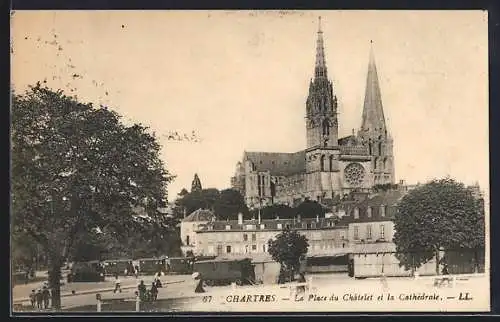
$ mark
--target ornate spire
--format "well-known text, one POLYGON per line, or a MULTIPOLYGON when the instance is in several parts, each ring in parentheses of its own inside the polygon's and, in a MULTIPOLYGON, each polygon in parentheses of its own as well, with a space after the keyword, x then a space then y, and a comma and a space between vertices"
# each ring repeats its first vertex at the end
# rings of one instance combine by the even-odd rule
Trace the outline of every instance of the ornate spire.
POLYGON ((373 133, 376 132, 380 135, 386 135, 386 127, 381 96, 379 83, 375 61, 373 46, 373 41, 371 41, 368 69, 366 86, 364 104, 362 117, 361 134, 373 133))
POLYGON ((321 27, 321 17, 319 17, 318 20, 318 34, 316 52, 315 74, 315 78, 323 77, 326 78, 327 76, 327 70, 326 66, 324 50, 323 33, 321 27))
POLYGON ((201 191, 202 189, 201 182, 197 174, 198 173, 195 173, 193 181, 192 180, 191 192, 201 191))

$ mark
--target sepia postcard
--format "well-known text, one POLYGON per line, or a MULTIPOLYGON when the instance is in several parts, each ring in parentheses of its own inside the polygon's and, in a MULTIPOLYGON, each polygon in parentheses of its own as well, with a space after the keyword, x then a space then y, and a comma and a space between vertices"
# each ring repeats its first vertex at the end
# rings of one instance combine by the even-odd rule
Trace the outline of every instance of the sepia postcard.
POLYGON ((11 11, 11 160, 11 312, 75 313, 140 312, 436 312, 490 312, 488 69, 488 16, 486 11, 379 11, 357 10, 335 11, 11 11))

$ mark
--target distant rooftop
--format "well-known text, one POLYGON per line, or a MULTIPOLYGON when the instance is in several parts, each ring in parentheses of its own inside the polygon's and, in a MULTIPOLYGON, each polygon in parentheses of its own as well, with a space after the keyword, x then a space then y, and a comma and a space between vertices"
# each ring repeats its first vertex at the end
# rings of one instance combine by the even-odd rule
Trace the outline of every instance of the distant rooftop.
POLYGON ((238 224, 238 220, 218 221, 213 221, 201 227, 197 232, 211 232, 234 231, 251 231, 274 230, 281 230, 287 227, 291 229, 305 230, 324 229, 333 229, 343 227, 337 223, 336 225, 337 218, 333 217, 331 218, 304 218, 299 221, 296 219, 263 219, 259 224, 258 220, 245 220, 242 224, 238 224))
POLYGON ((210 221, 216 218, 213 212, 207 209, 198 209, 192 213, 182 220, 184 222, 197 222, 210 221))

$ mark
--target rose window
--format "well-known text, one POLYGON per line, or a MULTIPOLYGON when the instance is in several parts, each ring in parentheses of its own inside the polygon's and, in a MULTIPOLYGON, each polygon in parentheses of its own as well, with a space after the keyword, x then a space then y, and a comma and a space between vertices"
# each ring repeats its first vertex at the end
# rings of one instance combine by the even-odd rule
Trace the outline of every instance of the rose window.
POLYGON ((365 175, 365 171, 362 165, 358 163, 351 163, 346 167, 344 171, 345 179, 348 184, 352 186, 360 186, 363 181, 365 175))

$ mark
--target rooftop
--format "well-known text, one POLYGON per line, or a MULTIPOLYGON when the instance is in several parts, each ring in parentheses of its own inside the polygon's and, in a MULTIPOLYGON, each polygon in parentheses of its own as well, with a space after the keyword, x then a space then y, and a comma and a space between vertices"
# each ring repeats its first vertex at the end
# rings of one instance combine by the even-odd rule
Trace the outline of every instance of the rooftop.
POLYGON ((182 220, 184 222, 197 222, 210 221, 216 218, 213 212, 209 210, 205 209, 198 209, 192 213, 182 220))
POLYGON ((275 230, 281 230, 287 227, 291 229, 297 229, 301 230, 305 229, 309 230, 318 229, 332 229, 346 227, 335 223, 339 220, 333 217, 331 218, 304 218, 299 221, 296 219, 263 219, 259 224, 258 220, 245 220, 242 224, 238 224, 238 220, 218 221, 213 221, 201 227, 197 232, 211 232, 234 231, 259 231, 266 230, 270 231, 275 230))
POLYGON ((262 172, 269 171, 272 176, 288 176, 305 172, 305 150, 293 153, 262 152, 245 152, 244 159, 251 161, 255 167, 257 171, 262 172))
POLYGON ((349 207, 347 215, 340 220, 340 224, 343 224, 359 222, 364 222, 385 221, 392 220, 396 211, 397 202, 404 196, 404 192, 397 190, 392 190, 384 192, 378 193, 375 195, 359 201, 349 207), (358 218, 354 218, 354 214, 357 208, 359 214, 358 218), (371 216, 368 209, 368 208, 371 208, 371 216), (385 206, 383 210, 381 206, 385 206), (385 213, 381 212, 385 211, 385 213))

